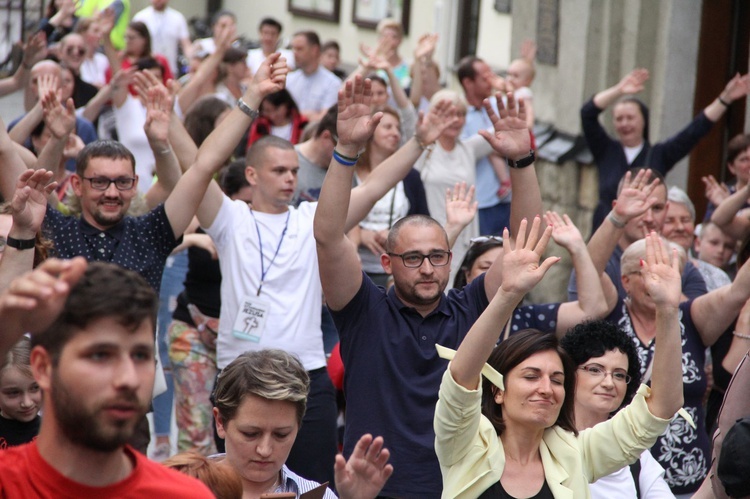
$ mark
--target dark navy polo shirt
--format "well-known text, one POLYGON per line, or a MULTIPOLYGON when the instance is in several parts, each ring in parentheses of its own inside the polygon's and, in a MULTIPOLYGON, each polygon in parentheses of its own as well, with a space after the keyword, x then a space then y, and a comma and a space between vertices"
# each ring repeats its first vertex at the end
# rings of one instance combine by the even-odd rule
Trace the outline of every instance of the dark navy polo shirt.
POLYGON ((344 454, 349 457, 358 439, 365 433, 383 436, 395 471, 380 494, 385 496, 402 497, 440 497, 442 490, 442 478, 434 447, 433 417, 442 376, 448 363, 438 357, 435 344, 456 349, 472 325, 488 305, 482 275, 462 290, 450 290, 447 296, 442 297, 437 308, 424 318, 415 310, 403 304, 397 297, 393 287, 388 293, 374 284, 364 272, 362 285, 356 295, 342 310, 332 313, 341 341, 341 354, 345 369, 344 388, 347 404, 344 454))
POLYGON ((152 287, 158 294, 165 262, 170 253, 181 242, 182 237, 175 239, 171 225, 162 204, 145 215, 138 217, 126 217, 118 224, 104 231, 97 229, 80 217, 66 216, 48 204, 44 224, 45 235, 54 241, 56 257, 67 259, 82 255, 89 261, 105 261, 117 264, 124 268, 138 272, 152 287))

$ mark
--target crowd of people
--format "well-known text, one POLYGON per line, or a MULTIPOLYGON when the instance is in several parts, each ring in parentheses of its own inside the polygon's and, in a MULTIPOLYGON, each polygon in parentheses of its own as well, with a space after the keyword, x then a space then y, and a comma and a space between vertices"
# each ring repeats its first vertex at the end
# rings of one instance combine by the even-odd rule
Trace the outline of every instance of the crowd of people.
POLYGON ((461 91, 443 89, 434 55, 438 36, 419 36, 411 63, 400 51, 403 27, 391 18, 380 21, 376 46, 362 46, 358 67, 348 75, 340 68, 339 45, 307 29, 292 34, 289 48, 280 46, 283 26, 267 17, 258 24, 258 49, 238 44, 235 14, 224 10, 213 15, 211 37, 193 40, 183 15, 162 0, 131 16, 128 2, 54 0, 36 32, 24 44, 23 59, 14 75, 0 81, 0 95, 23 91, 24 116, 2 116, 0 126, 0 313, 0 495, 11 497, 108 497, 579 498, 743 497, 750 494, 746 420, 750 319, 750 136, 742 134, 728 142, 728 165, 736 184, 703 178, 710 207, 702 222, 686 192, 665 182, 664 175, 701 140, 732 104, 750 93, 750 77, 737 74, 695 119, 672 137, 650 142, 647 106, 636 97, 649 77, 647 69, 635 69, 581 105, 581 126, 599 172, 599 202, 588 242, 567 215, 544 209, 534 163, 534 43, 526 43, 503 77, 477 56, 466 57, 455 67, 461 91), (567 252, 573 267, 566 302, 540 304, 525 299, 563 255, 549 256, 548 242, 567 252), (614 137, 598 115, 612 106, 614 137))

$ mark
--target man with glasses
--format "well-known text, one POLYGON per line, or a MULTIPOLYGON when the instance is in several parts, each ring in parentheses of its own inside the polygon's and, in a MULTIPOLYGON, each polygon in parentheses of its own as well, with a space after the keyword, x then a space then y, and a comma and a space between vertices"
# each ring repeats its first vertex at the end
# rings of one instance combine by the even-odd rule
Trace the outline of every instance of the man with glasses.
MULTIPOLYGON (((347 213, 340 208, 349 204, 354 161, 377 124, 367 111, 358 116, 339 109, 338 140, 319 200, 314 226, 320 275, 324 293, 341 338, 341 353, 345 368, 344 391, 347 402, 344 454, 350 456, 359 434, 368 433, 387 435, 394 473, 380 494, 384 497, 440 497, 442 490, 442 479, 434 447, 433 417, 439 387, 446 365, 437 355, 435 343, 455 349, 501 285, 501 265, 496 264, 461 291, 453 290, 444 295, 450 273, 451 252, 446 232, 438 222, 428 216, 416 215, 400 219, 390 230, 381 260, 384 271, 394 277, 394 286, 387 292, 373 283, 362 271, 356 247, 346 236, 347 213)), ((515 215, 541 213, 541 197, 533 166, 533 157, 529 158, 530 141, 523 114, 517 110, 510 95, 510 110, 503 109, 502 120, 492 113, 498 134, 487 136, 497 153, 516 161, 512 181, 528 195, 513 200, 515 215)), ((408 147, 423 148, 429 144, 424 140, 415 145, 411 140, 396 154, 402 154, 408 147)), ((352 82, 346 82, 345 94, 349 93, 352 82)))

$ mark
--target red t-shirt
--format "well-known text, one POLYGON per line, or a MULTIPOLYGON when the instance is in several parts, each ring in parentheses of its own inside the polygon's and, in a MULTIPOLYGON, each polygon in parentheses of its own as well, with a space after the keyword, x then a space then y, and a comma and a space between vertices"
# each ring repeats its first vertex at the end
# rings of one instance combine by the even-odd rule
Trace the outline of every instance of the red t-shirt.
POLYGON ((121 498, 213 498, 214 496, 205 485, 197 480, 165 467, 148 459, 128 446, 124 447, 124 451, 134 464, 134 469, 128 477, 121 481, 105 487, 92 487, 75 482, 65 477, 43 459, 39 452, 35 441, 26 445, 10 448, 0 453, 0 497, 5 498, 121 498))

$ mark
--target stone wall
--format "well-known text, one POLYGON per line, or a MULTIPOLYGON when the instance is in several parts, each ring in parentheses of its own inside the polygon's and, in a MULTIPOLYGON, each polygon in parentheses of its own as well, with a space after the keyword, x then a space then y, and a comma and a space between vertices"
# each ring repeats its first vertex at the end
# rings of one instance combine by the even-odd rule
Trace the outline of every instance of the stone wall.
MULTIPOLYGON (((590 236, 592 216, 598 200, 597 180, 598 176, 594 165, 581 165, 571 160, 560 165, 540 159, 535 163, 540 186, 544 209, 556 211, 561 214, 568 214, 587 240, 590 236)), ((549 271, 542 282, 528 296, 529 301, 536 303, 543 303, 567 301, 567 284, 572 266, 569 254, 551 241, 546 256, 561 256, 562 260, 549 271)))

